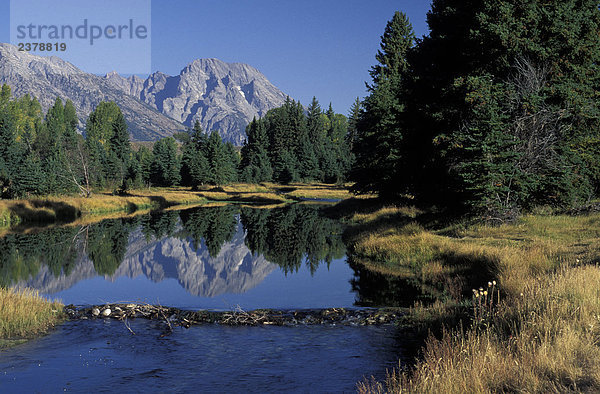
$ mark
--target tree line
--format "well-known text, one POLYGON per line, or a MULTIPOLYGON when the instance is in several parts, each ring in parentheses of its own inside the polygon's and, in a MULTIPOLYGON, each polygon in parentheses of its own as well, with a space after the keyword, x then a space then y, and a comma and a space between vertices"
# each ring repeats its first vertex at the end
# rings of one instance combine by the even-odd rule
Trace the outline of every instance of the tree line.
POLYGON ((351 173, 355 191, 361 193, 375 192, 395 198, 410 195, 419 201, 476 212, 491 219, 505 220, 537 205, 566 207, 585 203, 598 195, 600 184, 600 113, 599 109, 600 11, 596 1, 556 0, 545 1, 487 0, 471 1, 434 0, 427 16, 430 34, 417 39, 406 15, 397 11, 386 26, 376 58, 378 63, 370 71, 372 79, 366 98, 354 105, 352 113, 357 125, 351 137, 356 163, 351 173))
POLYGON ((344 182, 353 162, 353 158, 347 136, 349 127, 347 118, 343 115, 334 113, 331 103, 327 111, 323 112, 318 101, 314 97, 306 112, 299 102, 291 101, 288 96, 284 106, 268 111, 265 117, 253 120, 246 129, 247 139, 241 151, 241 166, 240 179, 247 182, 275 181, 281 183, 304 181, 320 181, 329 183, 344 182))
POLYGON ((122 194, 130 189, 148 186, 182 186, 221 185, 239 181, 248 182, 274 181, 283 183, 301 181, 343 182, 346 178, 353 159, 347 138, 348 121, 344 115, 334 113, 331 107, 324 113, 317 100, 313 100, 306 111, 300 103, 289 99, 279 108, 271 110, 262 118, 253 120, 246 129, 248 139, 240 151, 230 143, 224 143, 217 131, 204 132, 198 122, 187 132, 156 141, 151 148, 143 145, 137 150, 132 149, 126 121, 119 107, 113 102, 101 102, 90 115, 86 123, 84 136, 77 133, 78 121, 74 105, 70 100, 65 103, 58 97, 43 117, 40 102, 28 95, 11 100, 10 86, 3 85, 0 94, 0 197, 6 198, 79 192, 89 197, 94 189, 109 189, 122 194))

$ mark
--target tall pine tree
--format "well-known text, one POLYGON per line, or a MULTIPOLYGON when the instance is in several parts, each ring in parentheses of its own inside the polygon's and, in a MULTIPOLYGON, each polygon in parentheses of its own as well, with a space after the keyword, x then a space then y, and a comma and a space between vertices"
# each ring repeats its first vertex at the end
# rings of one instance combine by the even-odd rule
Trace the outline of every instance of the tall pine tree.
POLYGON ((407 58, 408 52, 414 46, 415 36, 411 25, 405 13, 396 12, 387 25, 381 40, 381 49, 375 57, 379 63, 371 69, 372 85, 367 85, 370 93, 363 102, 364 109, 356 125, 356 133, 354 151, 356 158, 351 177, 355 182, 353 189, 357 192, 378 192, 382 195, 396 195, 408 192, 410 187, 404 174, 405 152, 403 141, 405 129, 404 118, 405 103, 407 99, 406 87, 410 69, 407 58))

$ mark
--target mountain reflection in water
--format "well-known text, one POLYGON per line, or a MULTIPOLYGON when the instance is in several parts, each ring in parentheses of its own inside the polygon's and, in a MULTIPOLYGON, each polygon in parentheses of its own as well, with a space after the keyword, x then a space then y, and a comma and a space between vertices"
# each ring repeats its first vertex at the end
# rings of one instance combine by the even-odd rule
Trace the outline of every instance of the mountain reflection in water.
MULTIPOLYGON (((96 293, 98 300, 107 301, 113 295, 132 296, 132 292, 123 291, 122 287, 146 289, 135 296, 154 301, 153 296, 165 300, 164 292, 174 292, 184 289, 188 296, 209 297, 246 293, 255 288, 269 276, 278 276, 269 283, 270 291, 256 290, 264 300, 250 303, 254 306, 275 307, 279 298, 292 293, 314 292, 314 287, 325 288, 332 286, 337 295, 321 294, 325 297, 345 297, 340 306, 351 306, 355 300, 349 283, 354 272, 344 263, 345 247, 341 239, 342 227, 339 222, 321 215, 319 206, 296 204, 282 207, 267 209, 233 206, 204 207, 177 211, 161 211, 130 218, 105 220, 96 224, 85 226, 51 228, 28 234, 10 234, 0 239, 0 286, 33 287, 50 296, 59 296, 67 303, 90 298, 82 296, 96 293), (80 295, 75 299, 64 292, 70 289, 80 295), (163 290, 156 290, 150 283, 163 284, 163 290), (98 290, 107 286, 112 289, 108 295, 98 290)), ((329 304, 325 298, 322 306, 329 304)))

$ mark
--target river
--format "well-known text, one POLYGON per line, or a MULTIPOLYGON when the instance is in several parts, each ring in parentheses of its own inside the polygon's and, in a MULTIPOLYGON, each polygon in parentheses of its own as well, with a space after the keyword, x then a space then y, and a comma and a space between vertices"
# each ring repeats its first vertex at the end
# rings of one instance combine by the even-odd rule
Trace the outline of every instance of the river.
MULTIPOLYGON (((228 205, 155 212, 130 218, 105 220, 94 225, 57 227, 7 235, 0 239, 0 285, 37 288, 45 296, 80 306, 119 302, 149 303, 188 309, 230 310, 237 308, 248 310, 261 308, 296 309, 339 307, 349 308, 408 305, 412 302, 409 289, 391 279, 363 272, 348 261, 340 223, 323 215, 323 207, 315 204, 295 204, 271 209, 228 205), (401 286, 406 293, 393 291, 401 286)), ((131 322, 131 332, 118 320, 93 319, 67 322, 46 336, 0 352, 0 387, 3 391, 50 392, 66 391, 235 392, 345 392, 354 390, 357 381, 372 375, 380 379, 408 353, 405 349, 414 345, 402 330, 392 325, 364 326, 230 327, 211 325, 180 328, 165 337, 158 322, 137 319, 131 322)))

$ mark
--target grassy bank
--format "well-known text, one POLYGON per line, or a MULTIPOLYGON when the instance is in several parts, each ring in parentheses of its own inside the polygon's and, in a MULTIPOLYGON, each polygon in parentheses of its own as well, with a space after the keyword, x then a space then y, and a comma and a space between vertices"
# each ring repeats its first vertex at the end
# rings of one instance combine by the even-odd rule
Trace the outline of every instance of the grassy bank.
POLYGON ((44 298, 39 296, 37 291, 27 289, 23 290, 17 290, 0 288, 0 347, 13 345, 46 332, 50 328, 60 322, 64 319, 63 310, 63 305, 58 302, 50 302, 44 298))
POLYGON ((272 187, 258 184, 233 184, 215 187, 204 187, 199 189, 199 195, 211 201, 224 202, 237 202, 248 203, 273 204, 288 203, 293 201, 284 194, 278 193, 277 189, 272 187))
POLYGON ((89 198, 74 196, 53 196, 33 197, 21 200, 0 200, 0 229, 22 224, 43 224, 59 222, 72 222, 83 215, 105 215, 119 212, 128 213, 148 209, 165 208, 180 205, 200 204, 212 202, 225 202, 259 204, 279 204, 292 202, 301 198, 341 199, 351 197, 347 190, 341 186, 321 184, 305 184, 281 185, 267 183, 263 184, 234 184, 215 187, 209 186, 194 190, 182 187, 172 188, 154 188, 129 191, 127 195, 120 196, 107 192, 96 192, 89 198))
POLYGON ((389 206, 372 203, 345 216, 350 225, 346 236, 354 260, 370 270, 393 275, 421 285, 423 300, 413 307, 409 320, 413 325, 432 330, 435 334, 428 339, 422 356, 414 367, 390 373, 386 382, 364 382, 359 385, 360 392, 484 392, 507 391, 532 392, 600 391, 600 276, 600 215, 572 217, 532 215, 521 218, 517 223, 495 227, 478 224, 442 224, 435 220, 436 215, 413 208, 389 206))
POLYGON ((177 205, 206 203, 206 198, 194 192, 184 189, 157 188, 153 189, 134 190, 123 196, 113 195, 108 192, 99 192, 94 194, 89 198, 74 196, 54 196, 34 197, 22 200, 0 200, 0 226, 8 227, 20 224, 52 223, 57 222, 71 222, 83 215, 102 215, 117 212, 133 212, 138 210, 162 208, 177 205))
POLYGON ((324 199, 343 200, 353 197, 352 193, 349 192, 349 185, 335 185, 319 183, 312 183, 308 184, 298 183, 293 183, 285 185, 281 185, 270 183, 264 183, 263 185, 269 189, 273 190, 278 193, 282 194, 291 199, 324 199))

